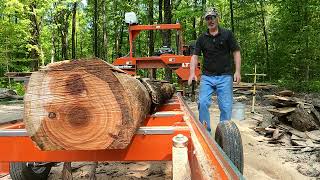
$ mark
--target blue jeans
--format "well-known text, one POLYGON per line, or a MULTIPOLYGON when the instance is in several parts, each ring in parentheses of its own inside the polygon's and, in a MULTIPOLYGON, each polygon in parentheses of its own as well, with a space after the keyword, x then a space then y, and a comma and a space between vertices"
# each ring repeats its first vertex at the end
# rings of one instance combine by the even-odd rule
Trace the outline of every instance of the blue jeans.
POLYGON ((233 99, 233 79, 231 75, 211 76, 202 75, 201 77, 199 95, 198 110, 199 108, 199 119, 202 124, 206 123, 207 130, 211 133, 210 117, 209 108, 211 104, 212 100, 212 94, 215 93, 217 94, 217 98, 218 104, 220 111, 220 121, 224 121, 229 120, 231 119, 233 99))

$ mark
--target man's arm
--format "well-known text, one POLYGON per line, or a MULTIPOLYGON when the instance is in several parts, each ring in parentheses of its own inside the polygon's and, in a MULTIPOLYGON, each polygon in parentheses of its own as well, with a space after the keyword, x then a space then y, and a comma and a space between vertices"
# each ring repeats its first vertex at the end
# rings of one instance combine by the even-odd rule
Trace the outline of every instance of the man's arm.
POLYGON ((197 78, 195 74, 195 70, 198 64, 198 55, 192 55, 190 63, 190 73, 188 83, 190 86, 192 82, 192 80, 196 80, 197 82, 197 78))
POLYGON ((233 52, 234 61, 235 65, 235 69, 234 80, 238 85, 241 81, 241 57, 240 50, 237 50, 233 52))

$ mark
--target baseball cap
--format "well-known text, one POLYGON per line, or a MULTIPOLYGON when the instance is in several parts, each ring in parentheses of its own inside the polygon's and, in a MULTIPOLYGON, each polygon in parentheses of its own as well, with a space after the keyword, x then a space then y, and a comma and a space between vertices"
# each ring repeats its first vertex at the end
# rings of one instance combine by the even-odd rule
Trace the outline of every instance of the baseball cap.
POLYGON ((213 16, 218 17, 219 16, 218 11, 214 8, 208 8, 205 13, 204 18, 206 18, 208 16, 213 16))

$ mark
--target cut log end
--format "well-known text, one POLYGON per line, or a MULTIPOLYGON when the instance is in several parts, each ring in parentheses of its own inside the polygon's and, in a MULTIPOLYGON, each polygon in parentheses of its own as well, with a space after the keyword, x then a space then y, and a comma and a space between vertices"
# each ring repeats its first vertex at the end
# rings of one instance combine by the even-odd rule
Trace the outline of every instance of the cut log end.
POLYGON ((25 98, 25 122, 28 133, 38 146, 43 150, 57 150, 61 149, 74 150, 91 150, 111 148, 125 148, 129 143, 140 122, 150 110, 150 104, 148 95, 146 89, 142 86, 138 80, 124 74, 122 75, 124 79, 130 79, 131 86, 123 84, 124 80, 119 80, 120 72, 114 71, 112 66, 100 60, 94 59, 95 60, 61 62, 50 65, 43 70, 32 74, 25 98), (141 101, 131 103, 138 93, 141 101), (142 107, 140 103, 144 103, 142 107))

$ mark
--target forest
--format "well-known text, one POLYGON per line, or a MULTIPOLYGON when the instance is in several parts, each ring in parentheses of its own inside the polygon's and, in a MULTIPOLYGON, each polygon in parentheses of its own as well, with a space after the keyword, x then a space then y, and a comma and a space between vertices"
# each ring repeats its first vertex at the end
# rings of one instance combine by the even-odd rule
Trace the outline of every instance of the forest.
MULTIPOLYGON (((183 28, 183 40, 185 44, 190 44, 202 33, 206 30, 206 23, 203 17, 205 10, 210 7, 214 7, 220 12, 220 25, 233 31, 241 47, 242 63, 242 80, 246 82, 252 82, 252 77, 245 76, 245 73, 253 73, 253 67, 257 64, 258 72, 268 74, 258 82, 269 82, 294 90, 306 92, 316 92, 320 90, 319 62, 320 58, 320 23, 320 0, 189 0, 139 0, 125 1, 115 0, 111 1, 105 0, 2 0, 0 4, 0 69, 0 87, 7 87, 22 91, 22 84, 10 81, 4 74, 8 72, 32 72, 49 63, 69 59, 75 59, 97 57, 111 63, 118 57, 128 56, 129 51, 128 26, 123 19, 126 12, 136 12, 140 24, 169 24, 179 22, 183 28)), ((175 41, 176 35, 175 31, 143 31, 136 40, 135 56, 152 56, 159 47, 166 46, 176 49, 175 41)), ((171 72, 165 71, 158 71, 158 78, 164 78, 171 72)))

